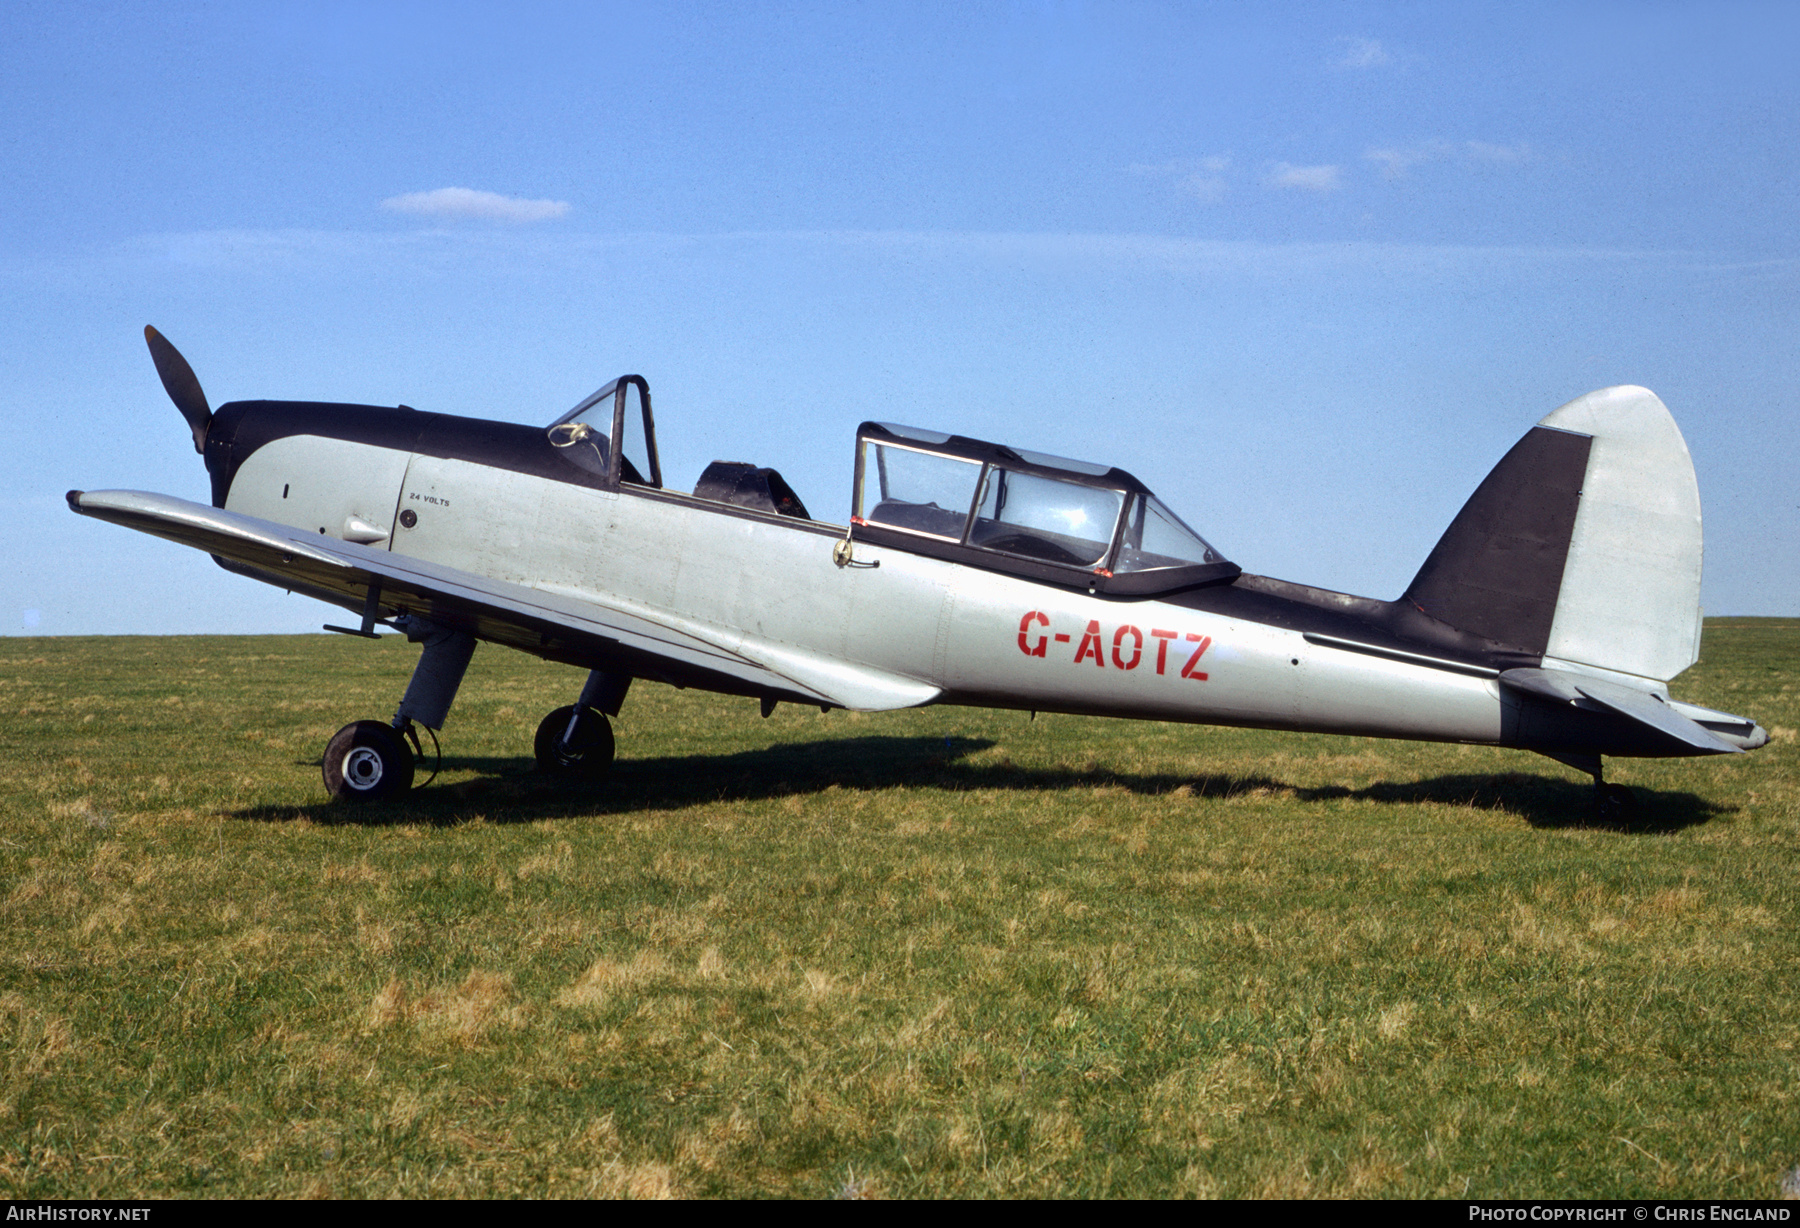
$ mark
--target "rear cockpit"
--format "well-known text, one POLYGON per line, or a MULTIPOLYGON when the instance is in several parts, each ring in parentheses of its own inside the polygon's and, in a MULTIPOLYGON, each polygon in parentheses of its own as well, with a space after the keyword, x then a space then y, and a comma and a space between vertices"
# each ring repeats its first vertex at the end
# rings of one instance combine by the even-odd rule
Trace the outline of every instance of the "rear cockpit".
POLYGON ((1118 595, 1147 595, 1233 578, 1240 572, 1161 503, 1139 480, 1122 470, 891 423, 865 423, 858 429, 852 531, 857 539, 995 570, 1118 595))

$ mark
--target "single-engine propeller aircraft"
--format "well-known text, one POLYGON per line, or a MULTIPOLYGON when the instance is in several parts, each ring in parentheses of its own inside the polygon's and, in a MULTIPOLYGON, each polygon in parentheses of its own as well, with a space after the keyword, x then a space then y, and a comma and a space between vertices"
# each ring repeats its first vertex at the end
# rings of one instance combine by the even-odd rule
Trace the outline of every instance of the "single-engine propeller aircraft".
POLYGON ((857 430, 850 523, 820 523, 773 469, 714 462, 691 494, 664 488, 647 382, 622 375, 543 428, 362 404, 236 401, 213 413, 190 366, 159 333, 145 329, 152 358, 211 475, 211 506, 143 491, 70 491, 71 509, 208 551, 223 568, 361 613, 359 626, 327 629, 371 637, 388 625, 424 648, 394 717, 346 724, 323 753, 324 783, 340 799, 392 798, 412 785, 420 726, 441 729, 478 640, 492 641, 591 671, 576 701, 545 716, 534 743, 543 770, 598 778, 614 757, 611 725, 634 678, 758 698, 765 716, 781 701, 874 712, 941 703, 1494 745, 1536 751, 1592 775, 1604 814, 1629 808, 1630 791, 1602 781, 1602 758, 1740 754, 1769 740, 1755 721, 1671 699, 1666 684, 1697 659, 1702 535, 1697 483, 1685 442, 1662 402, 1642 387, 1612 387, 1569 402, 1528 431, 1478 487, 1398 600, 1364 598, 1246 573, 1204 540, 1126 471, 913 427, 865 421, 857 430))

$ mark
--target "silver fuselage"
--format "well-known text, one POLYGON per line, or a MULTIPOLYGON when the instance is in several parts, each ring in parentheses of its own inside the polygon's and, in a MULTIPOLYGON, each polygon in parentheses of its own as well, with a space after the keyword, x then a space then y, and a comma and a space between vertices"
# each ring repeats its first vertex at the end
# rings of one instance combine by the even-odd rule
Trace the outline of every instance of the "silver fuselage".
POLYGON ((774 659, 786 654, 853 663, 936 687, 944 703, 1445 741, 1502 743, 1508 697, 1496 678, 1318 645, 1303 633, 1153 599, 1105 598, 862 541, 849 567, 832 557, 845 527, 724 506, 682 494, 624 484, 610 491, 452 459, 301 433, 272 440, 241 461, 226 493, 226 510, 353 540, 381 529, 392 552, 557 596, 631 610, 668 624, 691 626, 774 659))

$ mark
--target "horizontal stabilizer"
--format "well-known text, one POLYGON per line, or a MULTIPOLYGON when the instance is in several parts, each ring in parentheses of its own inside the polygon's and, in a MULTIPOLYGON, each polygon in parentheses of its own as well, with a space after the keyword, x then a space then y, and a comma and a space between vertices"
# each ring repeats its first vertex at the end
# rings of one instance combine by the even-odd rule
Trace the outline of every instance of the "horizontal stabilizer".
POLYGON ((1680 712, 1658 694, 1570 672, 1544 669, 1511 669, 1500 674, 1501 682, 1517 690, 1546 699, 1582 707, 1593 705, 1625 717, 1699 753, 1742 753, 1741 747, 1731 744, 1680 712))

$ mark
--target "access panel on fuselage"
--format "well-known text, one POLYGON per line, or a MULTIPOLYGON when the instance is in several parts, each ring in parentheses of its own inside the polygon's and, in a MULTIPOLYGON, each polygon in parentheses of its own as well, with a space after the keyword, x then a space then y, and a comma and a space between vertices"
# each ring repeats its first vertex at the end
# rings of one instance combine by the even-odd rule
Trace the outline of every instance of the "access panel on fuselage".
POLYGON ((396 505, 410 453, 343 439, 297 433, 269 441, 244 460, 236 470, 224 505, 228 510, 380 548, 391 544, 396 514, 396 505), (388 536, 375 540, 375 529, 388 536))
MULTIPOLYGON (((546 489, 557 486, 538 476, 457 459, 415 454, 408 465, 398 499, 397 523, 393 547, 396 552, 474 574, 536 587, 548 579, 567 579, 569 557, 580 552, 573 524, 545 534, 540 523, 540 508, 546 489)), ((597 493, 581 486, 566 488, 595 502, 597 493)))

